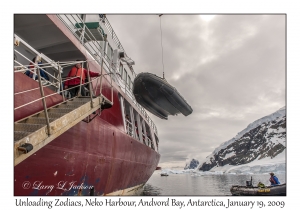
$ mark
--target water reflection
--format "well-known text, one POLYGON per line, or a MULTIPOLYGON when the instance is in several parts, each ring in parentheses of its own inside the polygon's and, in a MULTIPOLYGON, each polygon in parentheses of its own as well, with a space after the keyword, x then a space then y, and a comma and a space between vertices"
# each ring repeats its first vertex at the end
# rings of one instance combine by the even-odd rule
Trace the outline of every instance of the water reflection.
MULTIPOLYGON (((250 181, 252 176, 253 181, 253 185, 256 186, 260 181, 266 185, 270 185, 269 180, 269 174, 254 174, 242 175, 226 174, 204 175, 195 174, 191 173, 171 174, 168 176, 160 176, 159 172, 155 172, 144 187, 144 191, 143 195, 158 196, 181 196, 186 195, 209 196, 224 196, 231 195, 230 190, 231 185, 246 185, 246 181, 250 181)), ((286 183, 286 178, 285 173, 275 174, 279 179, 281 183, 286 183)))
POLYGON ((163 190, 159 188, 151 185, 150 184, 146 184, 144 187, 144 189, 142 195, 143 196, 157 196, 161 194, 161 190, 163 190))

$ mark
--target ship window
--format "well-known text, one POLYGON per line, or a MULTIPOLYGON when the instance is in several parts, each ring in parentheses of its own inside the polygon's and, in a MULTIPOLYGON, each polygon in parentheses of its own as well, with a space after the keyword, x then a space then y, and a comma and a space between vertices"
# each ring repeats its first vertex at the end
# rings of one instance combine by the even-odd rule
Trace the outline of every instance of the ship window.
POLYGON ((156 149, 154 148, 158 148, 158 139, 156 135, 154 133, 154 139, 152 139, 151 132, 152 134, 151 129, 149 125, 147 123, 131 105, 125 98, 123 102, 123 104, 124 120, 125 126, 124 124, 126 134, 137 140, 154 150, 156 149))
POLYGON ((155 138, 155 141, 157 150, 158 150, 159 140, 157 136, 155 135, 157 134, 154 134, 155 138))
POLYGON ((135 133, 134 135, 134 124, 132 123, 132 119, 133 121, 135 120, 131 118, 130 108, 130 104, 125 100, 124 101, 124 111, 125 121, 126 133, 131 136, 134 137, 135 133))
POLYGON ((113 52, 112 48, 109 44, 108 42, 107 56, 111 61, 113 53, 113 52))
POLYGON ((122 79, 123 71, 123 66, 121 62, 119 66, 119 72, 122 79))
POLYGON ((123 79, 125 82, 126 85, 127 83, 127 72, 125 68, 124 69, 124 73, 123 77, 124 75, 123 79))
POLYGON ((105 42, 103 41, 99 41, 100 46, 101 50, 101 55, 103 53, 104 45, 105 42))
POLYGON ((128 84, 130 90, 131 89, 130 85, 131 87, 131 79, 129 75, 128 76, 128 82, 127 80, 128 84))
POLYGON ((143 138, 144 144, 148 145, 146 146, 153 148, 151 149, 155 149, 153 141, 151 136, 150 129, 149 125, 144 121, 145 127, 145 131, 147 132, 144 132, 144 128, 142 132, 143 132, 143 138))

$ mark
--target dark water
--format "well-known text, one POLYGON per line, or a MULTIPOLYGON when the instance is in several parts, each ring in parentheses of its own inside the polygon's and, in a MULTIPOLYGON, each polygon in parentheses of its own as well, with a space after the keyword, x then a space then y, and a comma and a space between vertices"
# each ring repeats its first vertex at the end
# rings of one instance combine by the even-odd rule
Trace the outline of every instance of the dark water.
MULTIPOLYGON (((161 171, 156 171, 149 180, 146 184, 144 188, 143 195, 148 196, 182 196, 186 195, 205 196, 231 196, 230 187, 233 185, 245 185, 246 181, 250 181, 252 175, 253 185, 257 185, 259 181, 266 185, 270 185, 268 179, 269 181, 270 174, 252 174, 246 175, 224 174, 219 174, 201 175, 192 173, 182 173, 182 169, 176 174, 169 173, 169 176, 160 176, 161 171)), ((286 173, 280 173, 276 175, 281 183, 286 183, 286 173)))

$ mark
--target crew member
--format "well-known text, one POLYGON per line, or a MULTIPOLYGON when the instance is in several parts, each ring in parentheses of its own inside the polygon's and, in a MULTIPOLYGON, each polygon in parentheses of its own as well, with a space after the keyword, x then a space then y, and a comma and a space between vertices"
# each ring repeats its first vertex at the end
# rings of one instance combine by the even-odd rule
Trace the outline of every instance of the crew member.
MULTIPOLYGON (((84 84, 85 82, 85 77, 86 79, 88 75, 88 71, 82 67, 81 63, 79 62, 71 69, 68 75, 67 80, 64 85, 64 88, 67 89, 69 88, 68 92, 69 91, 71 95, 71 97, 75 97, 77 95, 80 88, 80 77, 81 79, 81 84, 84 84)), ((91 77, 95 77, 100 76, 100 74, 95 72, 89 71, 90 78, 91 77)), ((82 85, 81 90, 81 95, 84 96, 86 95, 84 89, 84 85, 82 85)), ((79 61, 81 60, 77 60, 75 61, 79 61)))

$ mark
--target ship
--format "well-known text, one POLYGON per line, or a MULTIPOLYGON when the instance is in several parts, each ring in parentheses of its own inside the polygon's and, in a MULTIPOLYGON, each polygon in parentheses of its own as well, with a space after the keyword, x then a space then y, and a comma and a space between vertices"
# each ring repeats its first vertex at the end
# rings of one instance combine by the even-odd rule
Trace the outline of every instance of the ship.
POLYGON ((133 68, 135 61, 127 54, 106 15, 102 14, 85 15, 81 14, 14 14, 14 154, 14 196, 73 196, 130 195, 140 195, 145 184, 157 168, 160 158, 158 132, 156 126, 145 109, 136 100, 133 94, 133 82, 136 74, 133 68), (73 89, 78 88, 75 96, 70 96, 71 88, 65 88, 65 82, 75 77, 80 78, 80 84, 73 89), (81 75, 70 76, 69 73, 76 64, 81 64, 81 75), (95 72, 98 76, 92 76, 91 72, 95 72), (83 79, 86 70, 87 78, 83 79))

